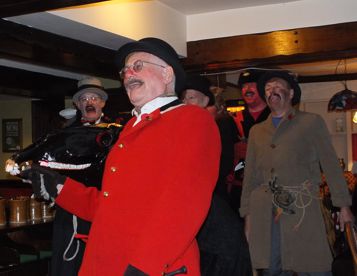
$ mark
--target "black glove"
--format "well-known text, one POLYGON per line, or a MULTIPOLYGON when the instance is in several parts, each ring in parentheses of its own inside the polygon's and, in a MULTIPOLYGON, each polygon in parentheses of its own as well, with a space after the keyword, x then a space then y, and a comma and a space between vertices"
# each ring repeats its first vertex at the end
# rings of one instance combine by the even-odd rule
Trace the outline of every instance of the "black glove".
POLYGON ((53 200, 58 196, 57 185, 59 184, 63 184, 67 177, 60 174, 55 171, 40 166, 36 164, 32 164, 31 166, 22 171, 19 176, 24 179, 31 183, 34 193, 36 197, 41 197, 47 200, 51 199, 53 200))

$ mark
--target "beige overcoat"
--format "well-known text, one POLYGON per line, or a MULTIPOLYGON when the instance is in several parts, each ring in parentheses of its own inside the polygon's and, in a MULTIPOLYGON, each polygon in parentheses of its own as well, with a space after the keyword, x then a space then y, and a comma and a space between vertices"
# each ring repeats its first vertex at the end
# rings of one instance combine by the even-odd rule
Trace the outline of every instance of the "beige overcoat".
POLYGON ((269 268, 273 195, 269 186, 269 180, 276 178, 275 183, 289 192, 296 199, 289 207, 293 214, 283 213, 280 217, 281 244, 282 266, 284 270, 292 270, 299 272, 330 271, 331 267, 332 257, 327 240, 325 227, 319 203, 319 184, 321 180, 320 163, 328 183, 332 197, 333 204, 338 207, 351 205, 351 199, 326 126, 323 120, 319 115, 291 109, 282 120, 277 128, 273 127, 271 114, 265 122, 253 126, 249 137, 240 213, 243 217, 250 213, 251 221, 251 229, 249 243, 250 252, 254 268, 269 268))

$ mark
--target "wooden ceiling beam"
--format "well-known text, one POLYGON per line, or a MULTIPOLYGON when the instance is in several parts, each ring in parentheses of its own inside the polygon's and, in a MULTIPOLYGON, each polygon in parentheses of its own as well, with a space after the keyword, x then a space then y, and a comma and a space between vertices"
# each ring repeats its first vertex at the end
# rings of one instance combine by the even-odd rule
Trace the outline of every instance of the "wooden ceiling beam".
POLYGON ((109 49, 69 38, 32 28, 12 22, 0 19, 0 58, 23 62, 36 65, 49 67, 61 70, 83 74, 93 75, 105 78, 114 79, 118 79, 114 58, 115 58, 115 50, 109 49))
POLYGON ((357 22, 353 22, 317 27, 313 27, 296 29, 285 31, 278 31, 266 33, 212 39, 188 42, 187 47, 187 57, 184 61, 184 65, 187 71, 192 72, 216 72, 241 69, 247 67, 263 67, 272 68, 284 65, 340 59, 351 58, 357 57, 357 22))
POLYGON ((75 80, 44 74, 38 73, 10 67, 0 66, 0 94, 34 98, 50 99, 73 95, 77 88, 77 80, 75 80))
POLYGON ((2 0, 0 3, 0 17, 2 18, 15 16, 32 13, 38 12, 42 12, 56 9, 82 5, 95 3, 100 2, 107 1, 109 0, 56 0, 52 1, 34 0, 2 0))
POLYGON ((350 73, 348 74, 340 74, 324 75, 304 76, 298 76, 299 83, 303 83, 322 82, 340 81, 355 80, 357 79, 357 73, 350 73))

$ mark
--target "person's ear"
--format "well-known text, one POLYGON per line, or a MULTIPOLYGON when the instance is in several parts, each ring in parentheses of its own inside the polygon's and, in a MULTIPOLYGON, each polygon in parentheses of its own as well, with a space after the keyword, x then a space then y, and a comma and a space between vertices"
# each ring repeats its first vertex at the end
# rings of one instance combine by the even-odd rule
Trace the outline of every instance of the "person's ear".
POLYGON ((106 101, 102 100, 101 99, 100 106, 101 108, 105 108, 104 107, 106 103, 106 101))
POLYGON ((290 99, 292 99, 294 95, 294 90, 292 89, 290 89, 290 99))
POLYGON ((209 98, 208 96, 204 96, 202 100, 203 106, 203 107, 207 107, 208 106, 209 98))
POLYGON ((162 73, 165 83, 168 84, 171 82, 172 82, 174 74, 173 68, 170 66, 165 66, 167 67, 163 68, 162 73))
POLYGON ((185 89, 181 94, 180 96, 180 100, 184 102, 187 91, 185 89))

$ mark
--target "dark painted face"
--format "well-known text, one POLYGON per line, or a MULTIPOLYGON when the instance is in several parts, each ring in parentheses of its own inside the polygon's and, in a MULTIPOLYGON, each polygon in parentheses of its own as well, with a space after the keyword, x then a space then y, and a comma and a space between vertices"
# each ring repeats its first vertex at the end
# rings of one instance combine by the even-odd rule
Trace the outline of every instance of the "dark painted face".
POLYGON ((114 127, 106 128, 94 126, 95 127, 87 127, 82 126, 70 128, 62 129, 50 133, 41 138, 33 144, 21 151, 15 154, 12 158, 16 163, 20 164, 26 161, 38 162, 42 166, 54 169, 61 173, 85 184, 89 183, 92 186, 99 186, 101 178, 105 160, 110 149, 117 139, 120 131, 122 127, 114 127))

